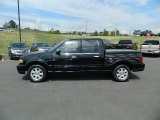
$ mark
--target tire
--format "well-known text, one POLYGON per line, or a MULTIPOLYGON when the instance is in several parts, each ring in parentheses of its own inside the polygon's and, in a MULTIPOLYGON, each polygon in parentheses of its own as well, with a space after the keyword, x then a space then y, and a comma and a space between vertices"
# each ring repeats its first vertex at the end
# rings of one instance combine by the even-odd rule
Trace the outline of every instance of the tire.
POLYGON ((125 82, 129 81, 129 76, 130 78, 131 71, 129 67, 125 65, 119 65, 115 67, 112 74, 113 74, 114 80, 118 82, 125 82))
POLYGON ((11 54, 9 54, 9 59, 12 60, 13 60, 13 58, 11 54))
POLYGON ((42 82, 46 79, 47 75, 47 71, 43 66, 39 65, 34 65, 30 66, 30 68, 28 69, 28 73, 27 73, 29 77, 31 82, 42 82))

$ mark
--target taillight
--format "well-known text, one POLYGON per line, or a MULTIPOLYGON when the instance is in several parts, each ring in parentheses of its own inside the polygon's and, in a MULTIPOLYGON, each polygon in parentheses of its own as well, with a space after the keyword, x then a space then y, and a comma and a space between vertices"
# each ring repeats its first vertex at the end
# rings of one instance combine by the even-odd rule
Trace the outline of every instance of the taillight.
POLYGON ((140 58, 141 63, 144 63, 144 60, 142 55, 140 58))
POLYGON ((131 48, 131 45, 127 45, 127 48, 131 48))
POLYGON ((142 45, 141 44, 140 49, 142 49, 142 45))

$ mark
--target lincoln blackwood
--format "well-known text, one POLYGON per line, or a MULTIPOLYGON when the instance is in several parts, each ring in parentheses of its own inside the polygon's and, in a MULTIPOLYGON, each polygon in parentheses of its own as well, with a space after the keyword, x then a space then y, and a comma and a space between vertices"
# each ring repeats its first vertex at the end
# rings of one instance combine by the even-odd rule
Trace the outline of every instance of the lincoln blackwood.
POLYGON ((86 39, 73 39, 65 40, 61 42, 52 48, 45 52, 41 52, 29 53, 21 57, 17 66, 17 69, 20 74, 25 74, 27 71, 27 74, 32 82, 41 82, 45 80, 49 72, 80 72, 93 71, 91 72, 100 71, 107 71, 112 73, 113 77, 114 80, 120 82, 124 82, 128 81, 130 77, 131 71, 135 72, 136 71, 143 71, 145 67, 145 65, 143 62, 143 58, 141 52, 139 51, 124 49, 105 49, 107 48, 104 40, 97 38, 90 38, 86 39))

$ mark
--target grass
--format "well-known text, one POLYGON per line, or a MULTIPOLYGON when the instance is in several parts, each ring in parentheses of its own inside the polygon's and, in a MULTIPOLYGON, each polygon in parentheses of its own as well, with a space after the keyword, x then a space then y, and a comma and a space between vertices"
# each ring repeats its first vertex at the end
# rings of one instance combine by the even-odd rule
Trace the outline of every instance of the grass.
MULTIPOLYGON (((106 39, 112 42, 113 43, 119 43, 117 42, 121 39, 131 39, 135 40, 138 44, 139 47, 143 42, 144 40, 151 39, 160 39, 160 37, 146 37, 130 36, 87 36, 71 35, 63 35, 49 34, 45 32, 31 31, 22 31, 22 41, 26 43, 29 46, 31 46, 33 42, 37 41, 48 42, 50 44, 51 44, 58 41, 66 39, 75 38, 88 38, 90 37, 95 38, 99 38, 106 39)), ((16 32, 0 32, 0 54, 7 54, 8 52, 8 47, 10 42, 18 42, 19 40, 19 35, 18 31, 14 31, 16 32)))

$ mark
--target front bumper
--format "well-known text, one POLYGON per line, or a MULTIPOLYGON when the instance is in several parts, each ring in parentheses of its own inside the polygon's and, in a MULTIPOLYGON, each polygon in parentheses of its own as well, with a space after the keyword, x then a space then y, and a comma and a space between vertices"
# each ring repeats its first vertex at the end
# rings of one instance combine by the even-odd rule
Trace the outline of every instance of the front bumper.
POLYGON ((17 69, 18 73, 23 74, 25 74, 26 68, 26 66, 24 65, 17 65, 17 69))
POLYGON ((11 56, 15 58, 19 58, 23 55, 21 54, 15 54, 11 53, 11 56))

